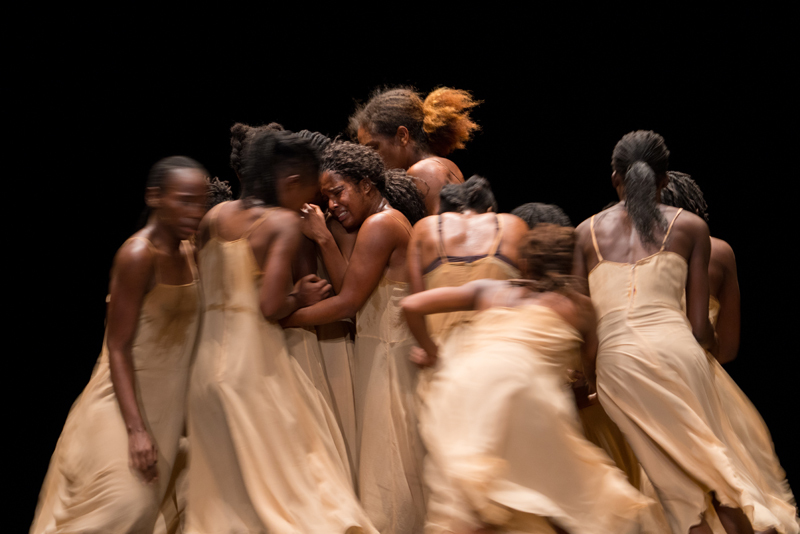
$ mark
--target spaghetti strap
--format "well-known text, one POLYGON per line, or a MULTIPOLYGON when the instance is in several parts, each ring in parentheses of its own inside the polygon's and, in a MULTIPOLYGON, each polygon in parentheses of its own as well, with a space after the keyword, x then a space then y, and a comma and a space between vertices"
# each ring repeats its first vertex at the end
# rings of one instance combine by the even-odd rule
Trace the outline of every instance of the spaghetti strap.
POLYGON ((148 249, 153 256, 153 260, 155 279, 155 284, 160 284, 160 280, 158 264, 157 257, 158 259, 158 249, 154 246, 150 240, 144 237, 140 236, 131 236, 126 242, 126 243, 133 240, 141 240, 147 245, 148 249))
POLYGON ((447 256, 445 252, 443 234, 442 225, 443 227, 443 221, 442 216, 440 213, 438 216, 438 227, 439 239, 438 246, 440 259, 442 264, 446 264, 449 263, 447 256))
POLYGON ((683 208, 679 208, 669 225, 666 233, 662 242, 662 246, 661 247, 660 252, 664 250, 666 245, 667 240, 672 228, 675 221, 680 214, 683 210, 683 208))
POLYGON ((267 208, 267 210, 257 219, 251 225, 242 235, 240 239, 247 239, 252 232, 265 221, 275 208, 267 208))
POLYGON ((409 235, 410 236, 412 232, 411 231, 401 220, 395 217, 390 213, 392 212, 387 212, 387 216, 388 215, 393 219, 399 223, 406 231, 409 235))
POLYGON ((593 215, 590 220, 590 230, 592 239, 598 262, 602 262, 603 260, 602 254, 600 253, 599 248, 596 237, 594 226, 595 215, 593 215))
POLYGON ((199 278, 198 272, 194 257, 194 252, 190 242, 187 240, 181 241, 181 245, 187 258, 187 262, 189 266, 192 275, 193 281, 197 282, 199 278))
POLYGON ((494 256, 497 254, 502 238, 503 229, 501 220, 497 214, 495 214, 496 224, 496 233, 494 241, 489 253, 488 252, 488 256, 494 256))
POLYGON ((211 238, 218 238, 217 228, 216 227, 218 215, 221 210, 221 206, 227 203, 227 201, 219 204, 213 208, 211 210, 208 214, 209 218, 209 230, 211 238))
POLYGON ((459 182, 458 181, 459 179, 457 175, 445 164, 439 160, 435 158, 429 158, 431 159, 435 162, 444 167, 447 172, 459 183, 463 183, 464 183, 463 179, 459 182))

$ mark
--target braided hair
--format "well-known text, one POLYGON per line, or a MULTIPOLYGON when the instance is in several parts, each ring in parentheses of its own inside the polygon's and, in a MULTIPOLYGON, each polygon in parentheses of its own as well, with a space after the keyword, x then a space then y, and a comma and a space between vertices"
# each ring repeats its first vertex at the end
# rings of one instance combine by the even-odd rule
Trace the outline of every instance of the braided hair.
POLYGON ((472 135, 479 127, 469 116, 470 111, 480 103, 467 91, 443 87, 435 89, 423 100, 417 91, 411 87, 396 87, 375 90, 367 103, 358 107, 350 118, 348 131, 354 139, 359 128, 366 128, 373 133, 393 137, 399 126, 404 126, 408 129, 410 137, 421 147, 439 156, 445 156, 456 149, 463 148, 472 135))
POLYGON ((612 156, 612 167, 622 177, 625 193, 625 207, 635 228, 639 234, 642 243, 655 243, 654 231, 657 227, 665 229, 668 223, 659 209, 656 199, 657 183, 660 175, 666 174, 668 168, 669 152, 663 138, 655 132, 641 130, 628 133, 616 144, 612 156))
POLYGON ((697 183, 687 174, 675 171, 669 171, 668 175, 670 179, 668 184, 661 190, 661 202, 667 205, 682 208, 698 215, 708 222, 709 218, 707 211, 707 205, 702 192, 697 183))
POLYGON ((418 188, 413 178, 408 176, 405 170, 399 169, 392 169, 385 172, 386 177, 385 180, 386 183, 384 197, 388 200, 391 206, 401 212, 406 218, 412 226, 421 219, 427 216, 427 213, 424 201, 424 196, 418 188))
MULTIPOLYGON (((257 129, 248 136, 237 154, 238 174, 242 184, 242 200, 247 201, 257 200, 267 205, 278 205, 276 186, 277 174, 291 165, 293 171, 298 167, 304 168, 308 175, 318 179, 320 162, 319 154, 310 141, 285 130, 266 129, 257 129)), ((239 126, 235 125, 231 132, 239 126)))
POLYGON ((570 219, 562 209, 558 205, 534 202, 521 205, 511 211, 511 214, 519 217, 525 221, 531 229, 540 224, 547 223, 567 227, 572 226, 570 219))
POLYGON ((275 121, 268 124, 255 127, 240 123, 235 123, 231 128, 231 145, 230 166, 238 175, 241 167, 241 154, 247 144, 257 132, 264 131, 284 131, 284 127, 275 121))

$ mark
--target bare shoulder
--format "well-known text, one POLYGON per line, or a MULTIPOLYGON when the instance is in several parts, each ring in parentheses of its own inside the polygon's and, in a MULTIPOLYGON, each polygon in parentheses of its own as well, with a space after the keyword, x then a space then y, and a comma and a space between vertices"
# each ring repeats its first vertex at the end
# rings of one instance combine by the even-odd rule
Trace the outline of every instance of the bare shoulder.
POLYGON ((438 223, 439 217, 438 215, 432 215, 419 220, 414 226, 413 229, 414 235, 419 239, 423 239, 431 233, 431 232, 436 231, 438 223))
POLYGON ((425 179, 431 178, 435 178, 445 183, 450 182, 449 177, 453 174, 460 177, 462 182, 461 173, 457 166, 449 160, 444 158, 430 157, 421 160, 408 168, 407 173, 410 175, 425 179))
POLYGON ((735 270, 736 266, 736 262, 734 252, 730 244, 723 240, 711 236, 711 255, 712 261, 718 262, 723 265, 726 269, 731 269, 735 270))
POLYGON ((126 270, 135 269, 143 269, 147 270, 153 267, 155 259, 149 245, 144 239, 138 239, 134 235, 120 247, 115 255, 114 262, 114 270, 122 269, 126 270))
POLYGON ((507 213, 502 213, 497 216, 502 222, 504 229, 518 233, 525 234, 529 229, 529 228, 526 222, 520 218, 514 215, 507 213))

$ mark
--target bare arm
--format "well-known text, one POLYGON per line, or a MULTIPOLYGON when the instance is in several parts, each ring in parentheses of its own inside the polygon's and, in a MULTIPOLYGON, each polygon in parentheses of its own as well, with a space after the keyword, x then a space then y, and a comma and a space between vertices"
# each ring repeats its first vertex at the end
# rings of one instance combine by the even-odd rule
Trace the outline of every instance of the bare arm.
POLYGON ((717 349, 716 337, 708 316, 709 294, 708 271, 710 256, 710 239, 707 225, 698 217, 692 217, 687 227, 687 231, 691 233, 694 242, 688 262, 688 273, 686 286, 687 314, 695 337, 702 347, 715 354, 717 349))
POLYGON ((729 245, 723 241, 717 240, 717 246, 712 246, 712 255, 715 261, 719 261, 723 268, 723 278, 718 297, 720 308, 716 329, 719 345, 718 352, 716 356, 720 363, 727 363, 735 359, 738 351, 740 339, 740 295, 735 257, 733 251, 729 245))
POLYGON ((407 267, 409 279, 410 293, 417 293, 425 290, 423 267, 422 263, 421 238, 420 234, 425 234, 427 230, 427 223, 424 219, 416 224, 409 241, 407 256, 407 267))
POLYGON ((319 248, 324 263, 334 289, 338 295, 341 291, 345 273, 348 266, 348 261, 343 255, 326 223, 324 214, 318 206, 308 203, 304 208, 304 215, 301 226, 304 235, 316 243, 319 248))
POLYGON ((250 239, 256 240, 261 239, 268 240, 266 256, 263 268, 263 280, 259 295, 261 310, 264 316, 269 320, 275 321, 285 317, 299 308, 318 302, 328 291, 329 285, 315 275, 308 275, 297 282, 292 291, 292 260, 296 256, 301 238, 299 217, 295 214, 283 210, 273 215, 275 219, 271 225, 262 225, 250 239))
POLYGON ((355 316, 378 284, 398 243, 398 232, 406 233, 396 222, 388 220, 384 217, 372 215, 364 222, 359 231, 351 260, 345 274, 341 292, 312 306, 298 310, 282 322, 283 326, 309 326, 325 324, 355 316))
POLYGON ((132 468, 139 472, 146 482, 154 482, 157 478, 158 472, 156 467, 157 453, 156 445, 146 428, 138 406, 135 390, 135 376, 133 368, 132 347, 137 328, 142 302, 151 284, 154 273, 154 259, 146 244, 134 239, 120 249, 115 258, 110 287, 110 298, 107 315, 108 323, 107 345, 109 352, 110 375, 116 398, 127 430, 129 442, 129 460, 132 468))
POLYGON ((589 232, 588 221, 585 221, 575 229, 575 247, 573 261, 572 275, 586 279, 588 276, 584 254, 584 243, 589 232))
POLYGON ((456 287, 443 287, 420 292, 404 298, 401 303, 409 328, 420 346, 427 354, 431 360, 435 360, 438 353, 438 348, 431 338, 424 317, 429 314, 471 310, 476 309, 478 298, 488 285, 488 280, 478 280, 456 287))

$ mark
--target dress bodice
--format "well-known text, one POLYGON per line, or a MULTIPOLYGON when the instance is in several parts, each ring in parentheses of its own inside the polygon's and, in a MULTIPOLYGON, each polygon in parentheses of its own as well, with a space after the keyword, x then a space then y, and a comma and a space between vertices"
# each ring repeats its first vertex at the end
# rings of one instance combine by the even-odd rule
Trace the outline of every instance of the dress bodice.
POLYGON ((661 251, 633 263, 619 263, 601 260, 590 273, 588 277, 591 295, 600 321, 611 312, 625 311, 630 315, 653 308, 672 308, 678 313, 682 313, 681 302, 684 294, 688 265, 685 259, 677 253, 666 251, 661 251))
POLYGON ((356 315, 356 324, 357 336, 376 338, 386 342, 398 342, 408 339, 411 335, 405 321, 400 302, 403 298, 409 294, 409 287, 408 283, 394 281, 383 276, 376 287, 356 315))

